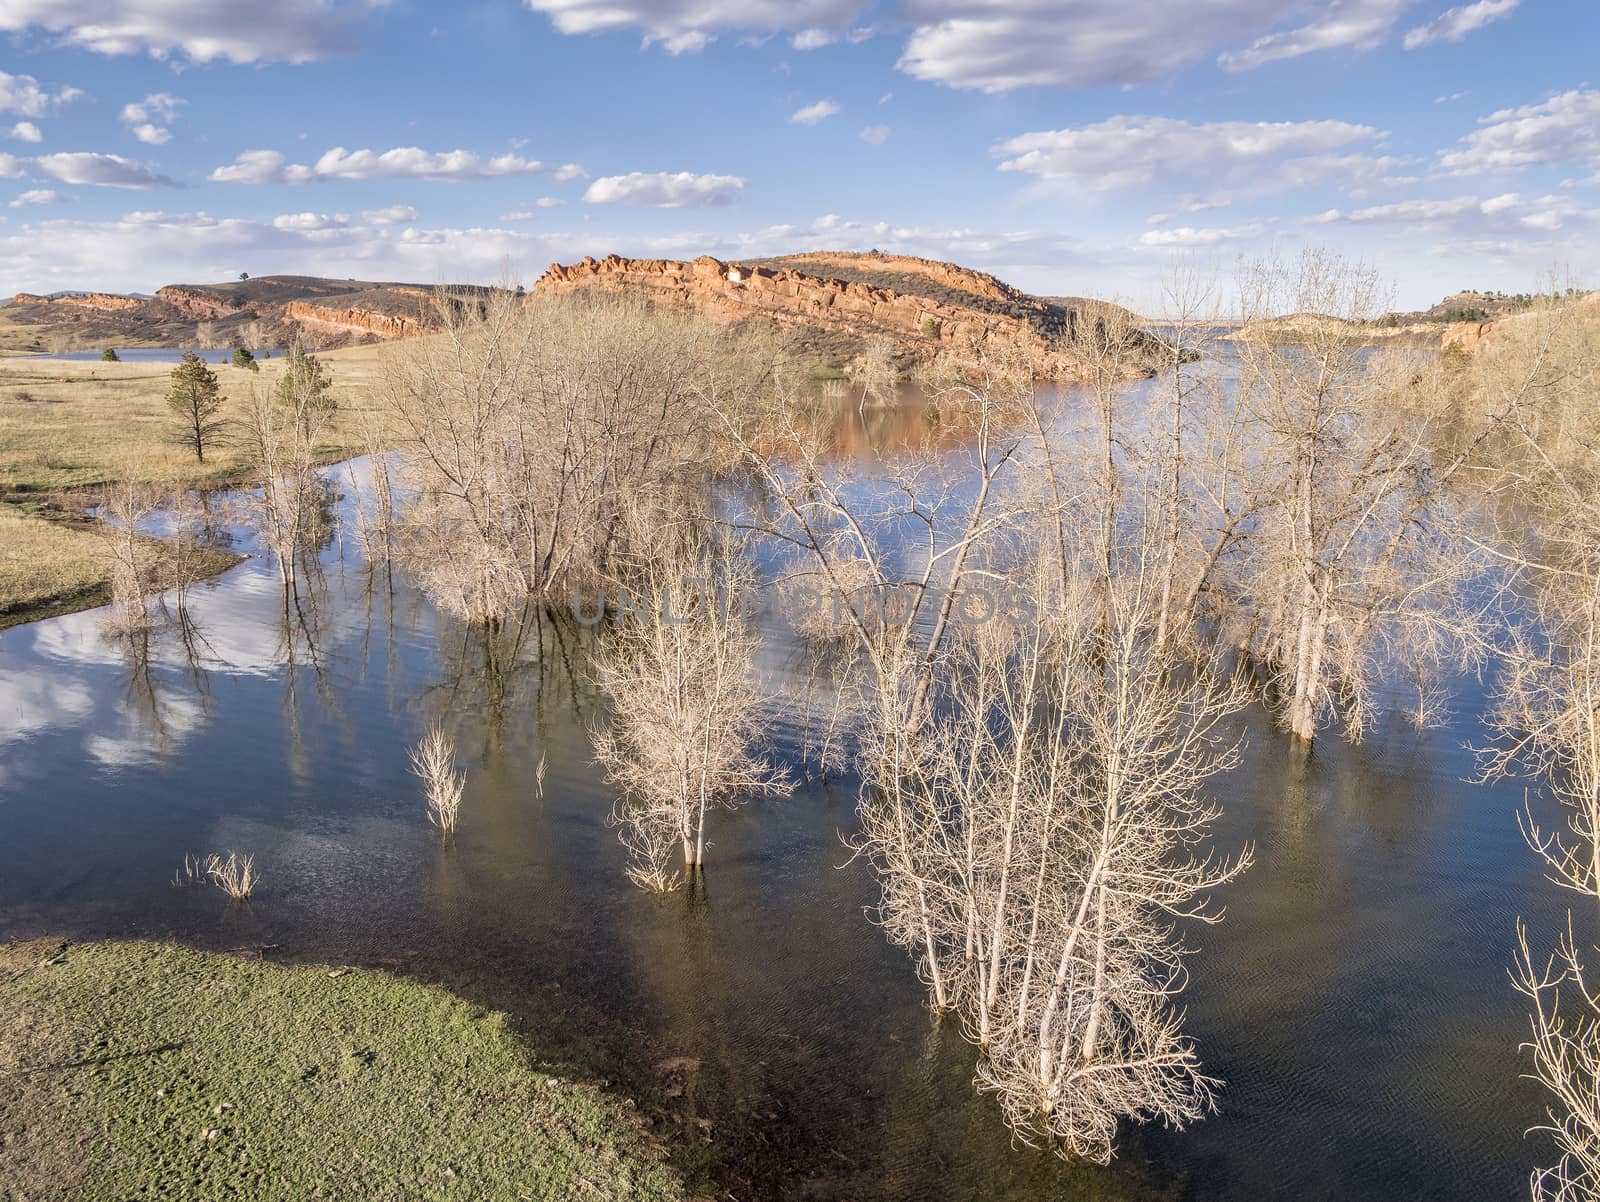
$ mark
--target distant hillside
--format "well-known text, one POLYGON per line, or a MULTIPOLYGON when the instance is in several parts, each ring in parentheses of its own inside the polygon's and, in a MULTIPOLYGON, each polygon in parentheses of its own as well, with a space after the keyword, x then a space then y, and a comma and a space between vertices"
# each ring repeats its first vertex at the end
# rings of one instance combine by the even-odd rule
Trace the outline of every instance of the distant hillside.
POLYGON ((942 347, 1003 346, 1028 357, 1041 377, 1069 377, 1079 369, 1068 350, 1082 331, 1100 327, 1096 319, 1112 309, 1101 302, 1030 296, 987 274, 937 261, 871 252, 809 252, 804 254, 726 263, 706 255, 693 260, 630 259, 614 255, 567 265, 554 264, 533 286, 537 294, 562 294, 586 291, 625 292, 732 321, 767 320, 792 331, 802 347, 835 366, 845 366, 872 337, 889 337, 902 358, 922 358, 942 347))
POLYGON ((266 276, 214 284, 176 284, 162 287, 154 297, 100 293, 16 294, 0 311, 0 350, 56 351, 104 346, 285 345, 297 339, 318 349, 413 335, 426 327, 432 289, 426 285, 298 276, 266 276))

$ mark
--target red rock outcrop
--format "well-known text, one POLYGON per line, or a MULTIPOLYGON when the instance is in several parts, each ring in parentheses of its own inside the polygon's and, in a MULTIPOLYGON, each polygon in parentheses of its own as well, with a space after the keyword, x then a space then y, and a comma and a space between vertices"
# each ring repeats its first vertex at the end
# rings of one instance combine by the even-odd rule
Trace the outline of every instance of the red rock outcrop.
MULTIPOLYGON (((761 316, 783 324, 829 327, 860 335, 887 334, 909 351, 925 353, 943 346, 1009 344, 1032 356, 1040 376, 1070 375, 1072 366, 1053 350, 1048 339, 1028 320, 854 282, 815 276, 793 268, 724 263, 707 255, 691 261, 625 258, 611 254, 601 261, 590 258, 569 266, 554 263, 533 287, 536 295, 555 295, 588 289, 632 292, 657 301, 691 308, 725 321, 761 316)), ((964 282, 950 285, 971 291, 974 282, 986 278, 994 288, 1006 289, 998 280, 950 267, 951 279, 959 275, 964 282)), ((804 256, 822 267, 835 255, 804 256)), ((922 260, 905 260, 925 273, 930 264, 922 260)), ((1042 317, 1049 307, 1042 301, 1016 293, 1039 305, 1042 317)))
MULTIPOLYGON (((384 313, 359 307, 336 308, 305 301, 289 301, 284 308, 283 318, 311 330, 324 333, 344 333, 360 335, 374 335, 383 339, 411 337, 427 331, 420 317, 423 310, 420 302, 417 315, 384 313)), ((424 291, 406 289, 422 298, 428 296, 424 291)))
POLYGON ((104 311, 121 311, 136 308, 144 303, 140 298, 115 294, 95 293, 73 294, 55 297, 48 297, 25 293, 18 293, 12 297, 8 303, 14 305, 48 305, 80 308, 104 311))
POLYGON ((182 287, 169 285, 159 289, 156 295, 158 299, 187 314, 203 319, 226 318, 241 310, 239 306, 219 296, 182 287))

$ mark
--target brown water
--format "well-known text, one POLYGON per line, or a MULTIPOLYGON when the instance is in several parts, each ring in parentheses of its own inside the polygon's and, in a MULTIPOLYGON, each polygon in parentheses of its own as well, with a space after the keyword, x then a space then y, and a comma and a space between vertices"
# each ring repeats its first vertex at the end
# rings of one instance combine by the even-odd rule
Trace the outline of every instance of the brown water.
MULTIPOLYGON (((1256 867, 1225 892, 1227 922, 1192 932, 1190 1020, 1207 1071, 1224 1079, 1219 1114, 1182 1132, 1128 1127, 1111 1168, 1077 1168, 1011 1143, 996 1106, 970 1087, 973 1053, 952 1027, 931 1024, 911 966, 864 917, 874 885, 841 841, 854 829, 852 782, 834 782, 717 818, 704 890, 654 898, 624 881, 622 850, 602 821, 613 801, 587 751, 597 703, 583 680, 583 633, 531 613, 491 642, 440 615, 401 578, 367 572, 351 544, 328 546, 313 604, 286 626, 273 567, 255 557, 195 596, 196 639, 165 628, 137 647, 102 635, 100 613, 77 614, 0 633, 0 938, 38 934, 171 938, 211 948, 270 945, 269 956, 387 964, 538 1015, 556 1000, 643 1064, 670 1055, 699 1061, 680 1107, 708 1121, 726 1173, 765 1199, 1505 1199, 1525 1194, 1527 1169, 1546 1149, 1521 1133, 1539 1117, 1539 1094, 1518 1076, 1525 1015, 1505 976, 1518 914, 1547 935, 1561 922, 1563 899, 1542 878, 1514 822, 1522 788, 1468 785, 1480 694, 1464 689, 1455 726, 1420 737, 1398 725, 1353 748, 1330 736, 1303 760, 1254 712, 1244 763, 1219 783, 1221 848, 1256 843, 1256 867), (461 834, 447 849, 425 822, 406 748, 438 716, 453 728, 469 779, 461 834), (170 886, 184 852, 253 851, 265 881, 249 909, 230 908, 216 891, 170 886), (541 799, 533 783, 541 756, 549 764, 541 799)), ((799 652, 776 639, 763 666, 778 679, 806 674, 799 652)), ((775 707, 767 726, 779 753, 796 754, 799 719, 775 707)))

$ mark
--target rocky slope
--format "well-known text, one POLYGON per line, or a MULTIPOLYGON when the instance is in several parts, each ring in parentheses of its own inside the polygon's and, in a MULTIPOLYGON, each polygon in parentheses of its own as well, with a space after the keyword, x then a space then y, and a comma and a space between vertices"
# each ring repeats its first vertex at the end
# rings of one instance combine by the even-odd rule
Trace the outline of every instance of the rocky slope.
POLYGON ((56 351, 104 346, 287 345, 297 339, 316 349, 416 335, 427 328, 432 289, 420 285, 294 276, 270 276, 211 285, 177 284, 162 287, 153 298, 90 292, 46 297, 20 292, 0 309, 0 347, 17 350, 56 351))
POLYGON ((586 292, 622 292, 644 297, 652 302, 689 308, 726 321, 764 319, 800 333, 803 344, 833 362, 848 361, 870 337, 889 336, 902 356, 925 357, 942 348, 973 346, 1003 348, 1025 354, 1041 377, 1070 378, 1079 370, 1068 350, 1073 339, 1110 308, 1097 302, 1062 303, 1025 294, 986 274, 935 261, 873 253, 817 252, 730 264, 705 255, 694 260, 632 259, 614 255, 567 265, 553 264, 534 286, 535 295, 563 295, 586 292))

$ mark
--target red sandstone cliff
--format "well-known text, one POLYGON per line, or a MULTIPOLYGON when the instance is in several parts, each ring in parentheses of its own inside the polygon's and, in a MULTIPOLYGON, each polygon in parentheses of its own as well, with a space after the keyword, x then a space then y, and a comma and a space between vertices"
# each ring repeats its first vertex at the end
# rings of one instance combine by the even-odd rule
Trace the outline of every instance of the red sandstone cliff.
POLYGON ((565 266, 554 263, 534 286, 535 295, 560 295, 584 290, 627 291, 658 302, 688 307, 726 321, 760 316, 788 326, 822 327, 860 336, 889 335, 907 352, 925 354, 941 347, 994 346, 1003 344, 1032 356, 1040 376, 1072 375, 1075 366, 1055 346, 1055 336, 1071 330, 1073 313, 1010 288, 992 277, 927 260, 819 252, 756 264, 727 264, 706 255, 692 261, 629 259, 614 255, 565 266), (951 291, 942 297, 914 295, 859 280, 849 281, 808 273, 782 264, 800 263, 821 269, 866 262, 880 272, 920 275, 937 280, 951 291), (1008 311, 948 299, 961 292, 1001 303, 1008 311))

